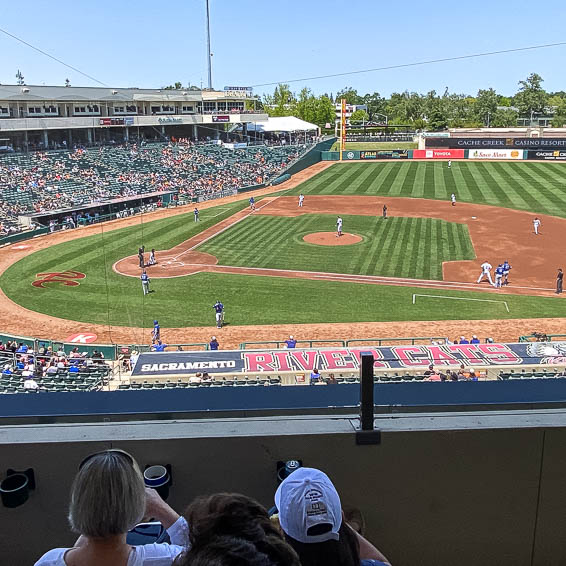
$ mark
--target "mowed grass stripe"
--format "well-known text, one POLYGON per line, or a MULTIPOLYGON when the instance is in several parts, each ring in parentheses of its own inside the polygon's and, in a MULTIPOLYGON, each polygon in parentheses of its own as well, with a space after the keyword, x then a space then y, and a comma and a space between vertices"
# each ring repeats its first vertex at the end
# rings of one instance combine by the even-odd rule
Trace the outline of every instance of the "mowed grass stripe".
POLYGON ((530 169, 522 169, 521 172, 529 185, 529 189, 531 190, 535 189, 537 194, 537 200, 544 205, 546 210, 550 210, 559 203, 562 207, 566 204, 563 196, 560 191, 554 191, 552 187, 548 182, 544 182, 538 175, 530 169))
POLYGON ((376 221, 377 228, 374 234, 368 234, 369 245, 367 251, 361 254, 355 269, 355 272, 360 273, 367 273, 373 257, 382 249, 389 236, 391 225, 390 219, 383 219, 379 222, 376 221))
POLYGON ((417 278, 417 274, 419 273, 424 275, 424 258, 426 246, 426 234, 427 224, 422 217, 418 219, 416 235, 417 241, 416 251, 414 249, 411 255, 413 260, 409 268, 407 276, 410 278, 417 278))
POLYGON ((414 180, 412 187, 401 187, 399 191, 396 194, 400 196, 405 196, 419 198, 424 198, 425 174, 426 168, 425 170, 426 163, 420 162, 414 165, 416 170, 414 180), (408 192, 404 192, 404 190, 408 189, 408 192))
POLYGON ((487 169, 491 177, 498 187, 500 192, 500 200, 502 205, 506 207, 511 207, 514 205, 520 208, 528 208, 527 201, 523 198, 518 181, 506 174, 507 172, 505 168, 500 168, 501 163, 489 163, 487 169))
MULTIPOLYGON (((524 176, 519 167, 517 170, 521 178, 521 182, 517 183, 517 191, 519 191, 522 198, 525 202, 525 206, 520 208, 531 211, 539 209, 545 210, 539 203, 537 196, 534 195, 534 191, 532 191, 528 185, 527 180, 524 176)), ((503 176, 508 176, 509 174, 505 169, 501 170, 503 176)))
POLYGON ((436 198, 435 191, 434 165, 435 163, 425 163, 424 188, 423 194, 424 198, 431 199, 436 198))
MULTIPOLYGON (((391 195, 394 188, 397 193, 402 193, 404 186, 409 182, 413 182, 408 180, 408 175, 412 170, 407 163, 404 163, 399 166, 397 166, 398 172, 390 191, 387 192, 391 195)), ((395 163, 391 165, 396 165, 395 163)))
POLYGON ((411 231, 412 223, 410 218, 406 217, 402 219, 400 228, 401 230, 401 235, 394 244, 391 257, 389 260, 389 266, 392 273, 396 276, 400 276, 405 273, 402 269, 402 266, 405 254, 408 249, 409 240, 414 235, 411 231))
POLYGON ((394 272, 392 271, 391 266, 393 262, 392 254, 396 243, 397 243, 405 219, 401 218, 392 218, 391 221, 391 232, 390 236, 386 241, 381 249, 376 251, 372 258, 369 266, 365 274, 371 275, 380 272, 387 276, 392 276, 394 272), (378 268, 380 264, 381 269, 378 268))

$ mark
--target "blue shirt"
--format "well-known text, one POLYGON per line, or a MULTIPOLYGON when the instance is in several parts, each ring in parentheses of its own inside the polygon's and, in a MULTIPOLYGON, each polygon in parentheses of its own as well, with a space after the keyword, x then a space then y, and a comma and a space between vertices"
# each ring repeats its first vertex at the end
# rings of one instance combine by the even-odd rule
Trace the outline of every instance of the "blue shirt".
POLYGON ((506 272, 504 271, 509 271, 511 268, 510 264, 508 262, 504 262, 503 267, 503 271, 506 272))
POLYGON ((149 282, 149 278, 147 274, 148 273, 142 273, 140 278, 141 278, 142 283, 149 282))
POLYGON ((156 344, 154 347, 154 351, 159 352, 163 352, 167 346, 166 344, 156 344))
POLYGON ((460 339, 460 344, 469 344, 470 342, 466 339, 462 339, 461 341, 460 339))
POLYGON ((289 340, 285 340, 285 342, 287 346, 287 348, 295 348, 296 346, 297 341, 293 339, 287 339, 289 340))
POLYGON ((222 303, 218 302, 213 306, 213 307, 217 313, 221 313, 222 312, 224 307, 222 303))
POLYGON ((471 342, 469 343, 474 344, 479 344, 480 342, 480 340, 476 338, 472 338, 471 342))
POLYGON ((209 344, 211 350, 217 350, 219 349, 219 345, 218 341, 211 341, 209 344))
POLYGON ((253 198, 252 196, 249 200, 250 205, 251 204, 254 204, 255 202, 254 196, 253 198))
POLYGON ((319 373, 311 372, 310 377, 310 381, 311 385, 318 381, 320 377, 320 375, 319 373))
POLYGON ((495 274, 498 275, 503 275, 504 268, 502 266, 498 266, 495 271, 495 274))

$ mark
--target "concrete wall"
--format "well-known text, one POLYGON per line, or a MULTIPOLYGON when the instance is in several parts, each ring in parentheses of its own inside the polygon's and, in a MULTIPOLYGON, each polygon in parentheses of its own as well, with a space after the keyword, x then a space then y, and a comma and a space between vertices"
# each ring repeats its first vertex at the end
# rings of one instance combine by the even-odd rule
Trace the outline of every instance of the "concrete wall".
POLYGON ((141 464, 170 463, 173 467, 174 484, 171 489, 170 503, 180 511, 196 495, 220 491, 238 491, 251 495, 269 507, 273 501, 276 461, 299 457, 305 465, 323 468, 335 482, 344 504, 359 507, 366 517, 368 537, 397 565, 474 566, 480 564, 552 566, 566 562, 566 494, 562 484, 566 469, 566 413, 558 410, 551 412, 524 412, 383 416, 376 420, 383 431, 381 445, 357 446, 354 440, 355 419, 312 417, 155 422, 115 424, 57 425, 0 428, 1 474, 7 468, 35 467, 38 487, 24 506, 16 509, 0 508, 4 564, 30 564, 49 548, 73 544, 74 537, 65 524, 69 485, 80 461, 89 453, 112 446, 129 450, 141 464))

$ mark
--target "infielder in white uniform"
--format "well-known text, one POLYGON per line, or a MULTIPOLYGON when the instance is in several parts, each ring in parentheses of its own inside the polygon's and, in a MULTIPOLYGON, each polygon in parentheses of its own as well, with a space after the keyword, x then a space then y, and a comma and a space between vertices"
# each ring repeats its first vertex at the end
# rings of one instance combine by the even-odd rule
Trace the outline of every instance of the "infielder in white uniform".
POLYGON ((301 207, 303 207, 304 198, 305 198, 303 194, 301 193, 299 196, 298 202, 298 206, 301 207))
POLYGON ((494 283, 491 276, 491 272, 492 266, 489 262, 485 261, 481 266, 482 271, 479 278, 478 277, 477 283, 481 283, 485 276, 489 282, 494 287, 494 283))
POLYGON ((342 226, 343 222, 341 217, 339 216, 336 221, 337 231, 336 237, 340 237, 342 234, 342 226))
POLYGON ((456 196, 453 192, 451 195, 451 198, 452 206, 455 206, 456 204, 456 196))
POLYGON ((533 221, 533 226, 535 235, 539 235, 539 228, 541 224, 541 221, 537 218, 539 217, 535 217, 533 221))

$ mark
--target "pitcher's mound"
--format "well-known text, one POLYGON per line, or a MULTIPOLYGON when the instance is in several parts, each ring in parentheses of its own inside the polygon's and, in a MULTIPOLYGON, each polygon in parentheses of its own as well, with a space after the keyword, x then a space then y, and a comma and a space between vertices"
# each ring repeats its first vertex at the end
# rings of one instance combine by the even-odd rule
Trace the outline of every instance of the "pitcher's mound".
POLYGON ((308 243, 327 246, 350 245, 362 241, 362 237, 356 234, 344 233, 339 237, 336 236, 336 232, 319 232, 308 234, 302 238, 303 240, 308 243))

